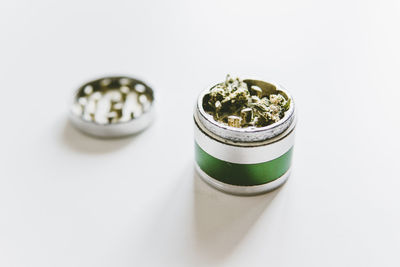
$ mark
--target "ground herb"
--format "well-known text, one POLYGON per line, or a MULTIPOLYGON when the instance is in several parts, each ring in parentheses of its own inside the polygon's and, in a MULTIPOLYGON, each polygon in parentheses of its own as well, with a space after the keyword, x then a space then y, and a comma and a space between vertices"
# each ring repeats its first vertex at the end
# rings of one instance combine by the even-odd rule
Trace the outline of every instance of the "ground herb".
POLYGON ((285 111, 289 110, 290 102, 284 96, 278 93, 274 94, 266 95, 260 87, 253 85, 249 87, 244 81, 238 78, 233 78, 229 75, 227 75, 225 82, 221 83, 210 89, 210 92, 203 98, 203 108, 208 114, 212 115, 215 120, 219 122, 236 128, 257 127, 262 127, 267 126, 276 122, 283 118, 285 111))

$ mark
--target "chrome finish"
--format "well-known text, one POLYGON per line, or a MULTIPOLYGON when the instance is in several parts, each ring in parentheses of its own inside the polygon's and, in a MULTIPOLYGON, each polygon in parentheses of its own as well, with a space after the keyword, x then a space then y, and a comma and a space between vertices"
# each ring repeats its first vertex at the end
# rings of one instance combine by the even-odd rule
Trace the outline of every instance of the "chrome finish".
POLYGON ((72 107, 69 116, 70 120, 74 126, 83 132, 97 137, 108 138, 125 136, 137 133, 143 130, 151 124, 155 117, 154 104, 155 99, 153 90, 147 85, 141 81, 128 77, 120 76, 114 77, 106 77, 88 82, 81 86, 74 95, 72 107))
POLYGON ((290 169, 284 174, 280 177, 268 183, 254 186, 240 186, 228 184, 219 181, 213 178, 200 169, 197 163, 195 163, 195 168, 201 179, 211 186, 215 188, 220 191, 234 195, 249 196, 261 194, 269 192, 281 186, 286 182, 290 175, 292 169, 290 169))

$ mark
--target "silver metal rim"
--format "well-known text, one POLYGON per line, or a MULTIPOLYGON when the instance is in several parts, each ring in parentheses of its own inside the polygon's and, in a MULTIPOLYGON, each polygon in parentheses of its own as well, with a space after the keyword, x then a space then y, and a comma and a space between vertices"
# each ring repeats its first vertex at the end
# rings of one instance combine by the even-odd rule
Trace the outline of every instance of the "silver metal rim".
POLYGON ((291 172, 290 167, 287 172, 280 177, 273 181, 265 184, 253 186, 240 186, 228 184, 219 181, 213 178, 200 169, 197 163, 195 163, 195 168, 200 177, 208 184, 214 188, 222 192, 234 195, 249 196, 261 194, 269 192, 281 186, 286 182, 289 177, 291 172))
POLYGON ((224 144, 228 144, 233 146, 244 147, 249 147, 264 146, 278 141, 284 138, 294 130, 297 122, 296 111, 292 116, 291 124, 283 131, 281 133, 270 138, 262 141, 246 142, 235 142, 229 139, 227 139, 217 135, 213 132, 212 132, 203 125, 199 117, 199 116, 198 112, 194 112, 194 118, 195 126, 196 126, 207 135, 213 139, 214 139, 219 142, 224 144))
POLYGON ((125 122, 121 122, 106 124, 101 124, 91 121, 87 121, 70 111, 69 114, 69 118, 73 126, 79 130, 84 133, 95 137, 104 138, 115 138, 128 136, 133 135, 142 131, 149 127, 154 120, 156 112, 155 105, 157 101, 156 94, 152 88, 142 81, 126 76, 109 76, 87 82, 77 89, 73 96, 72 102, 71 104, 75 102, 78 95, 84 86, 93 82, 103 79, 118 78, 126 78, 140 83, 146 86, 152 92, 153 96, 153 100, 149 109, 138 117, 131 120, 125 122))
POLYGON ((120 137, 129 136, 140 132, 146 129, 154 121, 155 117, 155 112, 154 108, 150 108, 152 109, 142 115, 138 118, 128 122, 122 123, 103 125, 85 121, 71 113, 69 117, 72 124, 79 130, 86 134, 97 137, 102 138, 116 138, 120 137))

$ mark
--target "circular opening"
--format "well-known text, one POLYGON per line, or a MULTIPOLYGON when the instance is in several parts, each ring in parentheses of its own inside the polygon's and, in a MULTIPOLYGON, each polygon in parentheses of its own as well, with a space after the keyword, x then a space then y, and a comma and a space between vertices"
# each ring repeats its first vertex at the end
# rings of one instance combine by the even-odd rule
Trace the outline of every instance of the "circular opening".
MULTIPOLYGON (((284 112, 284 116, 278 121, 266 126, 262 127, 255 127, 257 126, 239 128, 241 127, 233 127, 215 120, 212 115, 205 111, 204 106, 204 101, 206 101, 209 93, 211 89, 218 85, 218 84, 209 89, 203 91, 200 95, 198 99, 197 107, 200 114, 206 121, 219 128, 224 129, 231 132, 242 133, 250 133, 265 132, 279 127, 287 123, 287 122, 292 116, 294 112, 294 103, 292 98, 288 91, 283 88, 273 84, 258 80, 246 79, 242 81, 245 82, 249 88, 254 85, 261 88, 263 95, 270 96, 268 95, 280 93, 286 100, 290 102, 289 108, 284 112)), ((215 129, 215 127, 210 127, 211 129, 208 129, 215 133, 212 129, 215 129)), ((207 125, 204 125, 208 128, 207 125)))

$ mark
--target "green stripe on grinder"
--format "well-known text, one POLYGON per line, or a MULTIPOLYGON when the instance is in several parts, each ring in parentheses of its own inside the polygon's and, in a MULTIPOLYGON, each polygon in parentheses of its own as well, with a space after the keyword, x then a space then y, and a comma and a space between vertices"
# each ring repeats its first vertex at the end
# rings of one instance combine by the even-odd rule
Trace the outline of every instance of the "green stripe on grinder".
POLYGON ((266 162, 254 164, 240 164, 227 162, 216 158, 206 153, 195 141, 195 159, 201 170, 203 170, 206 174, 219 181, 227 184, 243 186, 252 186, 264 184, 272 181, 280 177, 289 170, 291 163, 293 147, 281 156, 273 160, 266 162))

